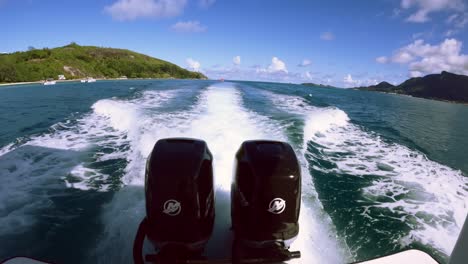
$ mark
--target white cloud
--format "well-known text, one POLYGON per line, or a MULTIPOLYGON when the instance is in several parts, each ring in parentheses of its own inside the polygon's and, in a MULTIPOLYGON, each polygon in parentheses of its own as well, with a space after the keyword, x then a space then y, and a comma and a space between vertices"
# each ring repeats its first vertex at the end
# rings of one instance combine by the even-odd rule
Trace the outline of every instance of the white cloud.
POLYGON ((378 83, 378 80, 382 80, 393 81, 387 76, 372 76, 372 78, 366 74, 346 75, 343 79, 337 78, 335 80, 336 75, 324 73, 307 71, 301 73, 299 72, 271 71, 270 72, 269 67, 263 67, 259 65, 254 65, 251 67, 244 68, 236 67, 233 65, 225 67, 223 66, 215 65, 208 69, 203 69, 202 72, 210 78, 214 79, 245 80, 262 81, 285 82, 301 83, 306 82, 312 82, 320 84, 327 84, 339 87, 353 87, 374 85, 378 83), (356 76, 360 75, 360 79, 355 79, 356 76))
POLYGON ((267 71, 270 72, 283 72, 288 73, 288 71, 286 67, 286 65, 283 61, 276 57, 273 57, 271 63, 268 68, 267 71))
POLYGON ((449 37, 453 36, 456 32, 455 30, 447 30, 444 35, 447 37, 449 37))
POLYGON ((414 7, 417 9, 415 13, 411 14, 407 19, 407 21, 412 22, 421 23, 426 22, 430 20, 429 15, 430 13, 447 10, 463 10, 465 7, 463 0, 401 0, 401 7, 404 9, 409 9, 414 7))
POLYGON ((312 74, 308 71, 306 71, 302 76, 303 78, 307 80, 311 80, 313 78, 312 74))
POLYGON ((300 67, 305 67, 311 65, 312 62, 308 59, 304 59, 300 64, 297 65, 300 67))
POLYGON ((414 58, 407 50, 403 49, 394 54, 392 58, 392 62, 403 64, 405 64, 413 60, 414 58))
POLYGON ((413 70, 414 71, 410 71, 409 74, 410 77, 423 77, 424 75, 423 73, 419 71, 413 70))
POLYGON ((370 78, 358 80, 353 78, 351 74, 348 74, 344 77, 343 82, 345 87, 351 87, 366 86, 375 85, 379 83, 379 81, 375 78, 370 78))
POLYGON ((421 40, 417 40, 410 44, 397 50, 390 61, 403 64, 408 64, 410 76, 414 77, 434 73, 439 73, 442 71, 447 71, 455 73, 468 75, 468 54, 461 54, 462 42, 452 38, 453 39, 446 39, 438 45, 431 45, 421 40))
POLYGON ((240 65, 241 63, 241 57, 240 56, 237 56, 233 57, 233 63, 236 65, 240 65))
POLYGON ((407 18, 407 21, 412 22, 420 23, 427 22, 429 19, 427 15, 428 15, 427 11, 423 10, 420 10, 415 13, 411 15, 407 18))
POLYGON ((237 67, 235 65, 228 67, 222 67, 206 69, 204 73, 211 78, 218 79, 220 78, 236 80, 245 80, 268 81, 283 82, 298 81, 300 76, 296 74, 287 73, 283 71, 274 72, 270 72, 266 69, 259 66, 252 68, 253 67, 243 68, 237 67))
POLYGON ((323 40, 330 41, 335 39, 335 35, 331 32, 325 32, 321 34, 320 38, 323 40))
POLYGON ((395 8, 394 8, 392 12, 392 17, 398 17, 401 13, 401 9, 395 8))
POLYGON ((449 16, 446 21, 446 22, 450 24, 454 22, 459 16, 459 14, 454 14, 450 16, 449 16))
POLYGON ((122 21, 128 20, 132 20, 143 17, 162 18, 172 17, 180 15, 183 11, 186 5, 187 0, 118 0, 109 6, 106 6, 104 10, 111 15, 114 19, 122 21))
POLYGON ((199 5, 204 8, 207 8, 214 4, 217 1, 215 0, 199 0, 199 5))
POLYGON ((344 78, 343 82, 347 85, 351 86, 356 84, 358 82, 352 78, 351 74, 347 74, 344 78))
POLYGON ((445 32, 445 36, 449 37, 454 35, 458 33, 464 29, 468 24, 468 12, 461 12, 463 13, 459 13, 453 14, 446 19, 446 23, 450 26, 453 27, 445 32))
MULTIPOLYGON (((263 66, 258 64, 242 68, 232 64, 226 66, 218 65, 213 65, 212 67, 200 69, 204 74, 210 78, 214 79, 241 80, 264 81, 296 83, 310 82, 333 85, 339 87, 344 87, 341 77, 335 79, 336 75, 324 73, 308 71, 300 72, 291 72, 287 70, 287 65, 277 57, 272 57, 270 65, 263 66)), ((353 87, 361 83, 365 84, 367 83, 374 84, 375 80, 367 80, 362 77, 364 81, 356 81, 353 87)))
POLYGON ((455 26, 458 28, 463 28, 468 25, 468 12, 467 12, 460 14, 454 21, 455 26))
POLYGON ((376 60, 377 63, 384 64, 388 62, 388 58, 385 56, 379 56, 381 57, 377 57, 376 60))
POLYGON ((220 78, 228 79, 247 80, 272 81, 285 82, 298 81, 302 76, 298 73, 289 73, 285 63, 277 57, 273 57, 271 60, 271 64, 267 67, 259 65, 255 65, 251 67, 245 68, 237 67, 236 58, 239 57, 239 65, 241 61, 240 55, 233 58, 233 65, 230 67, 221 67, 206 69, 204 73, 205 73, 210 77, 215 79, 220 78))
POLYGON ((198 21, 180 21, 175 24, 171 26, 171 29, 176 32, 183 33, 196 33, 205 32, 207 28, 204 26, 198 21))
POLYGON ((187 58, 186 61, 188 68, 189 69, 194 71, 198 71, 200 70, 201 66, 200 62, 197 61, 192 59, 193 58, 187 58))
POLYGON ((364 81, 364 85, 368 86, 372 85, 376 85, 380 82, 376 79, 368 79, 364 81))
POLYGON ((425 32, 419 32, 417 33, 413 33, 412 35, 412 39, 417 39, 424 38, 425 32))
POLYGON ((425 31, 414 33, 413 32, 412 36, 411 36, 413 40, 422 39, 433 39, 435 35, 434 30, 434 29, 431 30, 425 31))

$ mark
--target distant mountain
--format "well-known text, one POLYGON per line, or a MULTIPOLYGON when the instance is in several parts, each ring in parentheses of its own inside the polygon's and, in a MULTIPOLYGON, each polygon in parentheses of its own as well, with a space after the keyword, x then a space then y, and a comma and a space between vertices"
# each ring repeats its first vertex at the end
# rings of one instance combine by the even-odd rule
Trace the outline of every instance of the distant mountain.
POLYGON ((154 58, 146 55, 123 49, 105 48, 90 46, 81 46, 74 43, 66 46, 50 49, 46 48, 42 49, 36 49, 32 48, 25 52, 17 52, 9 54, 0 54, 0 83, 37 81, 49 78, 57 78, 58 75, 64 75, 68 79, 76 79, 91 76, 97 78, 116 78, 121 76, 125 76, 129 78, 187 78, 204 79, 207 77, 198 72, 189 71, 169 62, 154 58))
POLYGON ((379 83, 378 85, 372 86, 354 88, 361 90, 386 92, 393 93, 403 94, 430 99, 443 100, 468 103, 468 76, 455 74, 444 71, 440 74, 432 74, 422 77, 418 77, 409 79, 397 86, 394 86, 386 82, 379 83))
POLYGON ((319 87, 326 88, 338 88, 333 86, 320 84, 311 83, 302 83, 302 85, 309 86, 319 87))
POLYGON ((379 84, 366 87, 359 87, 355 89, 365 90, 376 91, 381 91, 385 92, 390 90, 394 88, 395 88, 395 86, 387 82, 384 81, 380 83, 379 84))

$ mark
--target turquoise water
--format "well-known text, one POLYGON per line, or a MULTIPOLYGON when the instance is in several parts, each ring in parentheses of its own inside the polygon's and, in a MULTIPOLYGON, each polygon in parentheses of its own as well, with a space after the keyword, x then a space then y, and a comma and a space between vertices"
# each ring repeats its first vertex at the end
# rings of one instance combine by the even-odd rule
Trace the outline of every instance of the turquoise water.
POLYGON ((0 259, 16 255, 33 257, 59 263, 130 263, 132 244, 137 225, 144 215, 144 161, 158 138, 177 136, 197 137, 205 140, 213 153, 217 195, 215 232, 207 247, 207 256, 221 257, 229 254, 231 241, 229 211, 229 192, 234 154, 243 140, 263 138, 287 141, 293 146, 301 162, 304 182, 299 236, 291 248, 303 251, 303 259, 297 263, 341 263, 367 259, 410 248, 423 249, 441 262, 446 262, 468 211, 468 164, 465 153, 468 146, 468 106, 401 96, 360 91, 304 87, 299 85, 250 82, 242 82, 127 80, 90 83, 65 83, 52 86, 29 85, 0 87, 0 259))

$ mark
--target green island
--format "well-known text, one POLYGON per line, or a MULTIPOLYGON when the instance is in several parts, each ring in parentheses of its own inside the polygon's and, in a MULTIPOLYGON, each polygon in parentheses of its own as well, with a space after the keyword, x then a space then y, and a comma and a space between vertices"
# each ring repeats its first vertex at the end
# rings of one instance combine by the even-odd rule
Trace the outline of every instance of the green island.
POLYGON ((364 87, 359 87, 353 88, 359 90, 372 91, 401 94, 430 99, 464 103, 468 103, 468 76, 451 73, 443 71, 439 74, 432 74, 421 77, 410 78, 399 85, 395 86, 387 82, 382 82, 376 85, 364 87))
POLYGON ((310 83, 302 83, 302 85, 307 86, 317 87, 326 88, 337 88, 337 87, 329 85, 319 84, 317 84, 309 82, 310 83))
POLYGON ((50 78, 57 79, 60 74, 67 79, 80 79, 89 76, 96 78, 108 79, 125 77, 132 78, 167 78, 190 79, 207 79, 207 77, 201 73, 187 70, 169 62, 128 50, 123 49, 107 48, 91 46, 81 46, 75 43, 72 43, 62 47, 37 49, 30 47, 28 51, 5 54, 0 54, 0 83, 33 82, 44 80, 50 78))

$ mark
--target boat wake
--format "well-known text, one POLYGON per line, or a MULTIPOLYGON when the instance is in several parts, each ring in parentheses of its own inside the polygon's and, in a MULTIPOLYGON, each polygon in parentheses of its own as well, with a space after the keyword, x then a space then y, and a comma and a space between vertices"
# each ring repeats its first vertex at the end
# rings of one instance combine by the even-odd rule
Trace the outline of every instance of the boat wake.
POLYGON ((446 257, 451 253, 467 213, 468 178, 458 171, 430 160, 424 154, 393 142, 389 142, 372 132, 366 131, 351 122, 345 112, 333 107, 321 108, 310 106, 302 97, 268 94, 271 100, 279 109, 302 116, 305 123, 304 134, 304 148, 320 196, 342 235, 348 239, 348 244, 358 258, 371 256, 374 247, 388 247, 388 243, 393 244, 395 250, 419 245, 431 247, 446 257), (378 237, 387 245, 376 243, 371 237, 378 237), (346 207, 341 212, 336 208, 346 207), (349 202, 354 199, 354 203, 349 202))
MULTIPOLYGON (((229 230, 230 224, 230 189, 233 165, 236 151, 244 140, 257 139, 264 139, 285 140, 284 131, 280 130, 274 121, 250 111, 243 106, 241 93, 230 84, 211 86, 200 95, 196 104, 190 109, 184 112, 157 114, 150 112, 139 112, 137 117, 139 126, 128 132, 131 143, 129 163, 126 169, 125 181, 127 186, 115 194, 112 202, 105 206, 102 218, 105 225, 105 230, 96 251, 91 258, 98 258, 100 262, 117 261, 131 262, 131 249, 133 241, 128 237, 133 237, 140 220, 145 215, 143 191, 144 179, 144 167, 147 156, 158 139, 166 137, 192 137, 202 139, 206 141, 214 156, 214 168, 216 192, 216 217, 213 235, 206 248, 208 257, 225 257, 230 255, 232 238, 229 230), (115 246, 123 250, 115 252, 115 246)), ((312 205, 318 201, 304 195, 300 221, 301 232, 293 247, 303 252, 302 261, 309 262, 332 263, 343 262, 344 256, 340 254, 341 250, 334 234, 326 232, 332 230, 321 217, 322 213, 316 211, 319 206, 312 205)), ((304 185, 305 193, 310 185, 310 180, 304 185)))
MULTIPOLYGON (((311 106, 306 99, 295 96, 281 95, 262 90, 258 100, 268 99, 274 109, 289 117, 283 120, 255 110, 255 104, 245 91, 231 83, 223 83, 196 90, 189 86, 178 89, 142 91, 128 99, 112 98, 95 101, 90 113, 53 125, 46 133, 23 138, 0 149, 0 173, 3 177, 0 187, 0 236, 9 237, 19 232, 28 232, 41 221, 50 222, 47 215, 66 197, 74 200, 76 194, 88 197, 99 194, 103 197, 96 206, 98 228, 92 230, 97 234, 91 239, 85 262, 107 262, 131 263, 133 239, 139 223, 145 214, 144 177, 146 159, 158 139, 169 137, 190 137, 205 140, 214 156, 214 174, 216 193, 216 217, 213 235, 207 246, 207 256, 215 258, 228 256, 231 250, 230 213, 230 187, 235 154, 243 140, 266 139, 288 141, 294 147, 302 167, 303 183, 299 238, 292 244, 292 250, 300 250, 303 254, 300 263, 340 263, 372 257, 410 247, 421 247, 443 257, 450 254, 466 215, 468 188, 467 178, 460 172, 430 160, 422 153, 389 141, 352 123, 346 113, 337 108, 311 106)), ((88 218, 64 206, 54 213, 64 212, 58 218, 59 226, 75 217, 88 218)), ((150 245, 146 242, 144 251, 151 252, 150 245)))

